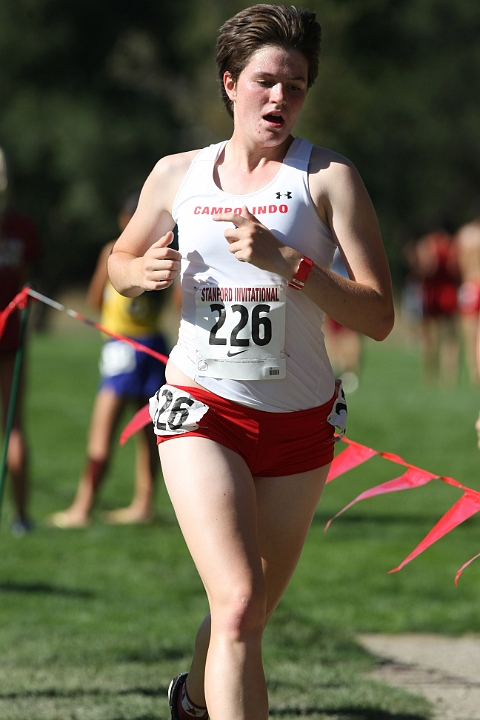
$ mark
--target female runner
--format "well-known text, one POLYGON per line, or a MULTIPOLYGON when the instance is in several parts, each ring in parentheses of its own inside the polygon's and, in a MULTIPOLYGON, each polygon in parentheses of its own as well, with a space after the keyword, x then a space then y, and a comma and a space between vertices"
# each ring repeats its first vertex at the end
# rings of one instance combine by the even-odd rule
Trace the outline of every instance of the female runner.
POLYGON ((343 325, 380 341, 391 332, 394 316, 389 272, 374 209, 357 171, 346 158, 291 134, 317 73, 321 31, 312 11, 262 3, 241 11, 222 26, 217 43, 217 62, 223 100, 235 126, 229 141, 161 159, 145 182, 136 213, 116 244, 109 261, 110 279, 119 292, 128 296, 165 289, 180 274, 183 306, 179 337, 166 369, 167 384, 151 399, 151 410, 166 484, 179 524, 206 590, 210 611, 198 631, 191 668, 173 680, 168 695, 173 719, 267 720, 268 702, 261 652, 262 634, 295 569, 333 457, 334 427, 345 414, 331 369, 324 347, 322 324, 324 312, 343 325), (344 279, 328 270, 338 245, 350 276, 344 279), (170 248, 175 224, 179 234, 179 251, 170 248))

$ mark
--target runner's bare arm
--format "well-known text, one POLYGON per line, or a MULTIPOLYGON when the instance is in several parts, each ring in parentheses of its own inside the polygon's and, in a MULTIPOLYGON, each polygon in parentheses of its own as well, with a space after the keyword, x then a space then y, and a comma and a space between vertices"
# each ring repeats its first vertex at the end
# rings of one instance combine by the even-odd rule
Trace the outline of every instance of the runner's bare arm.
MULTIPOLYGON (((310 191, 319 215, 331 230, 345 260, 350 279, 345 279, 318 265, 314 265, 302 291, 331 317, 347 327, 378 340, 384 339, 393 328, 394 314, 390 274, 375 212, 362 180, 353 165, 336 153, 315 147, 312 155, 310 179, 310 191)), ((290 280, 296 272, 302 257, 301 253, 283 244, 245 208, 241 217, 232 213, 218 215, 215 219, 237 225, 224 231, 230 250, 239 260, 248 262, 290 280)))
POLYGON ((86 296, 87 302, 90 306, 98 310, 100 310, 102 306, 103 297, 107 275, 107 262, 115 241, 112 241, 104 245, 99 256, 95 270, 88 287, 86 296))
POLYGON ((171 214, 173 202, 179 187, 197 151, 164 157, 156 165, 143 186, 136 212, 115 244, 108 262, 108 268, 110 280, 119 293, 131 297, 138 296, 146 290, 160 290, 169 287, 180 270, 181 254, 169 246, 173 239, 174 222, 171 214))
POLYGON ((309 297, 324 309, 327 314, 345 326, 378 340, 384 339, 391 331, 394 321, 394 311, 390 273, 377 219, 372 203, 359 173, 349 161, 333 152, 314 147, 310 180, 311 194, 320 216, 329 227, 344 259, 350 279, 346 279, 315 265, 304 289, 309 297))

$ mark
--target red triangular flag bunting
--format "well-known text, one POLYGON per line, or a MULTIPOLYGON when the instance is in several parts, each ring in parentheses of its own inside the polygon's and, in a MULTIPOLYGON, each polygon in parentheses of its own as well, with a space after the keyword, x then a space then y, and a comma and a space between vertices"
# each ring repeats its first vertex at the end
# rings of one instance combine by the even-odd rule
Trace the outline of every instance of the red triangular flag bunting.
POLYGON ((458 571, 455 577, 454 581, 455 585, 458 585, 458 581, 464 569, 468 566, 475 560, 479 557, 480 557, 480 553, 477 554, 463 565, 462 566, 458 571))
POLYGON ((331 481, 342 474, 366 461, 378 453, 372 449, 349 440, 345 439, 343 440, 349 444, 347 448, 335 457, 331 465, 328 477, 327 482, 331 481))
POLYGON ((147 404, 140 409, 127 424, 120 435, 119 445, 124 445, 131 436, 151 422, 151 418, 149 412, 149 405, 147 404))
POLYGON ((25 286, 9 303, 0 313, 0 338, 2 337, 5 327, 8 318, 15 309, 24 309, 28 301, 28 294, 29 288, 25 286))
POLYGON ((469 490, 452 506, 409 556, 397 567, 389 571, 391 573, 398 571, 414 558, 439 539, 480 510, 480 493, 469 490))
POLYGON ((336 514, 333 518, 329 520, 325 527, 325 532, 333 520, 343 513, 359 501, 383 494, 412 488, 421 486, 433 479, 438 479, 438 476, 428 472, 412 466, 401 476, 376 486, 364 492, 359 495, 336 514))

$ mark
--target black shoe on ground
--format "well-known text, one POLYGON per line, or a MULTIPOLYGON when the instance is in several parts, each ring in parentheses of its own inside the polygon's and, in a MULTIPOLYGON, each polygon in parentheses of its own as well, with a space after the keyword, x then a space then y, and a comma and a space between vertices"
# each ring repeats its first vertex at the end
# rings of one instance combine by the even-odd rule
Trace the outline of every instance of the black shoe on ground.
POLYGON ((25 518, 16 518, 11 525, 11 534, 15 537, 22 537, 34 529, 33 523, 29 519, 25 518))
POLYGON ((171 714, 171 720, 179 720, 177 709, 178 701, 178 696, 181 691, 182 687, 186 680, 188 673, 184 672, 175 677, 171 682, 168 691, 168 698, 171 714))

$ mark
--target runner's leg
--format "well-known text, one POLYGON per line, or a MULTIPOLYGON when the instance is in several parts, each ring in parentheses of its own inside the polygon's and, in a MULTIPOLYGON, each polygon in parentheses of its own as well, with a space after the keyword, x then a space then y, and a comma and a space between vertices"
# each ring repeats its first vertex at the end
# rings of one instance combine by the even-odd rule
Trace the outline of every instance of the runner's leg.
MULTIPOLYGON (((8 445, 7 456, 7 465, 12 481, 12 492, 16 515, 19 520, 27 521, 28 467, 28 455, 24 437, 22 419, 22 409, 24 381, 23 367, 17 392, 15 412, 8 445)), ((5 432, 13 381, 16 352, 0 355, 0 387, 2 406, 2 427, 5 432)))
MULTIPOLYGON (((289 582, 297 564, 315 511, 326 481, 330 465, 315 470, 290 476, 270 478, 254 478, 257 501, 257 523, 264 575, 267 589, 266 624, 277 606, 289 582)), ((210 631, 210 618, 208 614, 201 625, 197 634, 194 654, 187 681, 190 696, 199 705, 206 704, 203 692, 204 680, 204 669, 209 645, 210 631)))
MULTIPOLYGON (((115 524, 139 523, 152 521, 154 515, 153 508, 156 480, 159 468, 159 456, 156 438, 151 423, 137 432, 135 436, 136 447, 135 476, 135 483, 134 496, 129 506, 110 511, 104 516, 107 522, 115 524)), ((138 403, 139 410, 145 403, 145 399, 138 403)))
POLYGON ((207 592, 211 613, 211 633, 205 669, 206 702, 211 720, 265 720, 268 716, 268 702, 261 655, 261 644, 266 608, 266 592, 262 569, 257 529, 257 513, 254 481, 243 459, 231 450, 204 438, 190 437, 171 440, 160 445, 160 455, 166 485, 185 539, 207 592))
POLYGON ((289 476, 270 478, 256 478, 259 541, 261 548, 263 569, 267 588, 267 606, 266 623, 272 615, 287 587, 298 563, 310 526, 327 478, 330 464, 314 470, 289 476))
MULTIPOLYGON (((257 525, 267 592, 267 602, 263 626, 275 609, 293 573, 301 553, 303 545, 328 474, 329 465, 317 470, 292 476, 277 478, 254 478, 257 509, 257 525)), ((188 691, 193 701, 200 705, 205 705, 203 693, 203 671, 209 647, 210 635, 210 619, 207 615, 198 631, 193 659, 188 678, 188 691)), ((176 442, 165 444, 173 446, 176 442)))
POLYGON ((98 391, 95 399, 88 436, 87 449, 87 463, 79 481, 75 498, 71 506, 64 511, 53 514, 50 518, 51 523, 59 527, 84 527, 88 522, 89 514, 96 498, 99 486, 106 472, 111 450, 113 435, 126 402, 125 398, 116 394, 112 388, 105 386, 98 391))

